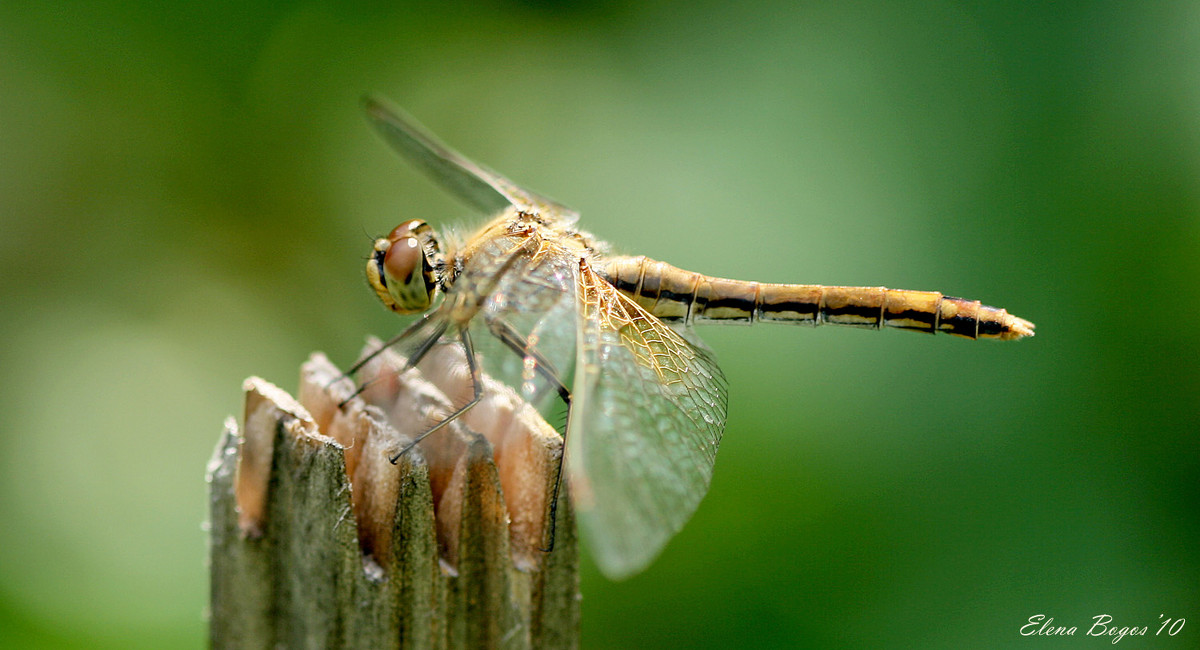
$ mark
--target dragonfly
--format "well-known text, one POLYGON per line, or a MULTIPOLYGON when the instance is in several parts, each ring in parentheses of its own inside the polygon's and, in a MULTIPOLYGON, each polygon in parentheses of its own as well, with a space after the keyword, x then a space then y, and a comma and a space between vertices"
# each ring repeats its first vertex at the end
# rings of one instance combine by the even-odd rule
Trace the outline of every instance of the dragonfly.
POLYGON ((413 367, 437 344, 460 346, 475 396, 405 447, 394 458, 470 409, 479 400, 482 369, 505 382, 544 414, 565 404, 564 473, 580 531, 600 571, 611 579, 624 579, 646 568, 690 518, 708 490, 727 415, 727 382, 711 351, 693 331, 696 324, 779 322, 813 326, 840 325, 876 329, 884 327, 978 339, 1013 340, 1034 335, 1034 325, 1001 309, 935 292, 856 287, 762 283, 710 277, 641 256, 614 255, 607 245, 578 227, 578 212, 521 186, 447 147, 404 112, 379 98, 363 99, 368 119, 393 148, 467 205, 492 219, 467 237, 443 236, 423 219, 409 219, 375 242, 365 267, 368 281, 382 303, 397 314, 421 316, 385 346, 400 346, 413 367))

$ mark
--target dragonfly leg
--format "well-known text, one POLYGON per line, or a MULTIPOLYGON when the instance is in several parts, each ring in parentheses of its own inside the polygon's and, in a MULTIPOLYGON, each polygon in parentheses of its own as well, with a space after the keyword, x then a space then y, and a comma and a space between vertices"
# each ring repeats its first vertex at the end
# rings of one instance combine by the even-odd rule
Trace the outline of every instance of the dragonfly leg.
MULTIPOLYGON (((556 524, 557 506, 562 483, 565 454, 565 427, 563 434, 564 443, 564 447, 558 460, 558 471, 552 492, 550 504, 550 522, 548 534, 548 539, 545 547, 538 547, 540 551, 548 553, 554 550, 556 534, 556 524)), ((568 409, 568 422, 570 417, 568 409)))
POLYGON ((419 320, 415 322, 403 331, 387 341, 378 348, 367 355, 358 361, 349 369, 336 379, 335 382, 348 377, 358 371, 367 363, 387 349, 411 336, 430 320, 432 314, 424 314, 419 320))
POLYGON ((553 385, 559 396, 568 407, 570 406, 570 392, 559 378, 558 373, 554 366, 535 349, 530 349, 524 337, 505 321, 498 319, 492 319, 488 321, 489 331, 517 355, 523 358, 528 356, 535 360, 538 373, 549 383, 553 385))
MULTIPOLYGON (((494 335, 521 358, 528 356, 535 360, 538 372, 555 387, 558 394, 568 409, 568 422, 570 417, 571 393, 559 377, 554 367, 534 349, 530 349, 525 339, 505 321, 498 319, 488 321, 489 328, 494 335)), ((550 501, 550 521, 547 545, 538 549, 543 552, 553 551, 556 534, 556 524, 557 506, 562 483, 565 452, 562 452, 558 460, 558 469, 550 501)), ((565 451, 566 426, 560 433, 563 439, 565 451)))
MULTIPOLYGON (((464 350, 471 377, 473 396, 468 402, 403 447, 399 452, 389 458, 391 464, 396 464, 401 457, 430 435, 441 429, 477 404, 482 396, 482 383, 473 345, 467 328, 463 327, 459 331, 460 340, 464 350)), ((409 367, 415 365, 440 337, 440 333, 437 337, 432 337, 423 344, 421 349, 409 361, 409 367)), ((444 333, 445 325, 440 329, 444 333)))
MULTIPOLYGON (((388 341, 359 361, 350 369, 333 381, 330 385, 355 373, 367 363, 389 348, 414 335, 425 325, 429 322, 431 315, 426 315, 401 333, 388 341)), ((424 339, 414 353, 407 358, 404 368, 400 372, 406 371, 416 366, 445 332, 449 325, 444 321, 437 325, 432 333, 424 339)), ((344 407, 346 403, 366 390, 376 379, 372 379, 364 382, 348 397, 339 403, 339 408, 344 407)))

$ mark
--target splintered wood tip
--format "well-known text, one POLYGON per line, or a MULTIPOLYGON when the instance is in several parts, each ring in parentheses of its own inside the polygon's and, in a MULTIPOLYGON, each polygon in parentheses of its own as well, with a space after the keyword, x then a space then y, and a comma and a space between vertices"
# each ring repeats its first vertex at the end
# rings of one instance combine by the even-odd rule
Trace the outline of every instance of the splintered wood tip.
POLYGON ((319 352, 302 365, 299 400, 257 377, 245 382, 246 410, 241 430, 231 417, 207 469, 211 493, 211 643, 215 646, 301 646, 319 638, 323 647, 391 647, 402 639, 406 647, 492 647, 511 644, 513 633, 520 634, 519 647, 577 646, 579 629, 578 556, 572 511, 563 489, 552 525, 550 500, 561 467, 562 437, 512 390, 483 375, 479 404, 404 454, 397 453, 472 396, 471 377, 455 370, 462 363, 435 346, 418 372, 389 350, 377 355, 357 376, 370 384, 362 392, 319 352))

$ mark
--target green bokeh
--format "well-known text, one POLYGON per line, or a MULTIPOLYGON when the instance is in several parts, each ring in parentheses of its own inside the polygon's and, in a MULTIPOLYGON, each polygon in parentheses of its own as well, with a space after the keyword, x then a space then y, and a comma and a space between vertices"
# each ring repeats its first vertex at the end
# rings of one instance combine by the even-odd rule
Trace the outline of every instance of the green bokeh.
POLYGON ((450 10, 437 3, 146 3, 0 3, 0 519, 0 645, 19 647, 199 647, 205 645, 205 463, 226 414, 240 411, 240 380, 255 373, 293 389, 298 365, 313 348, 349 362, 365 336, 397 329, 360 278, 369 239, 408 216, 468 225, 475 219, 389 152, 358 114, 361 93, 386 94, 467 154, 581 210, 586 227, 624 252, 643 253, 703 272, 750 279, 935 289, 1006 307, 1038 324, 1038 338, 1010 345, 837 329, 715 328, 705 333, 731 381, 730 419, 712 490, 698 514, 645 575, 612 584, 584 565, 584 643, 589 647, 1025 647, 1017 631, 1034 613, 1086 629, 1096 614, 1156 631, 1160 615, 1193 619, 1176 639, 1125 640, 1143 647, 1200 646, 1200 5, 1186 1, 1131 4, 893 3, 488 3, 450 10))

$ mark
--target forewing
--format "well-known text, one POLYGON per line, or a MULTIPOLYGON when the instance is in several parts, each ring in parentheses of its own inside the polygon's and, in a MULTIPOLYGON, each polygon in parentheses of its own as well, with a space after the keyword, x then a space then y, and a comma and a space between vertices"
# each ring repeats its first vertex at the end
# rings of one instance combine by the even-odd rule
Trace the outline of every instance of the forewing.
POLYGON ((365 111, 372 123, 390 145, 454 195, 485 214, 494 214, 512 205, 523 211, 573 222, 579 217, 576 212, 552 200, 520 187, 508 179, 468 159, 441 142, 410 116, 379 98, 367 97, 363 101, 365 111))
POLYGON ((579 526, 602 572, 612 579, 623 579, 645 568, 692 515, 708 488, 726 416, 726 390, 724 377, 708 350, 688 333, 675 332, 586 268, 580 275, 578 355, 566 445, 568 474, 579 526))

